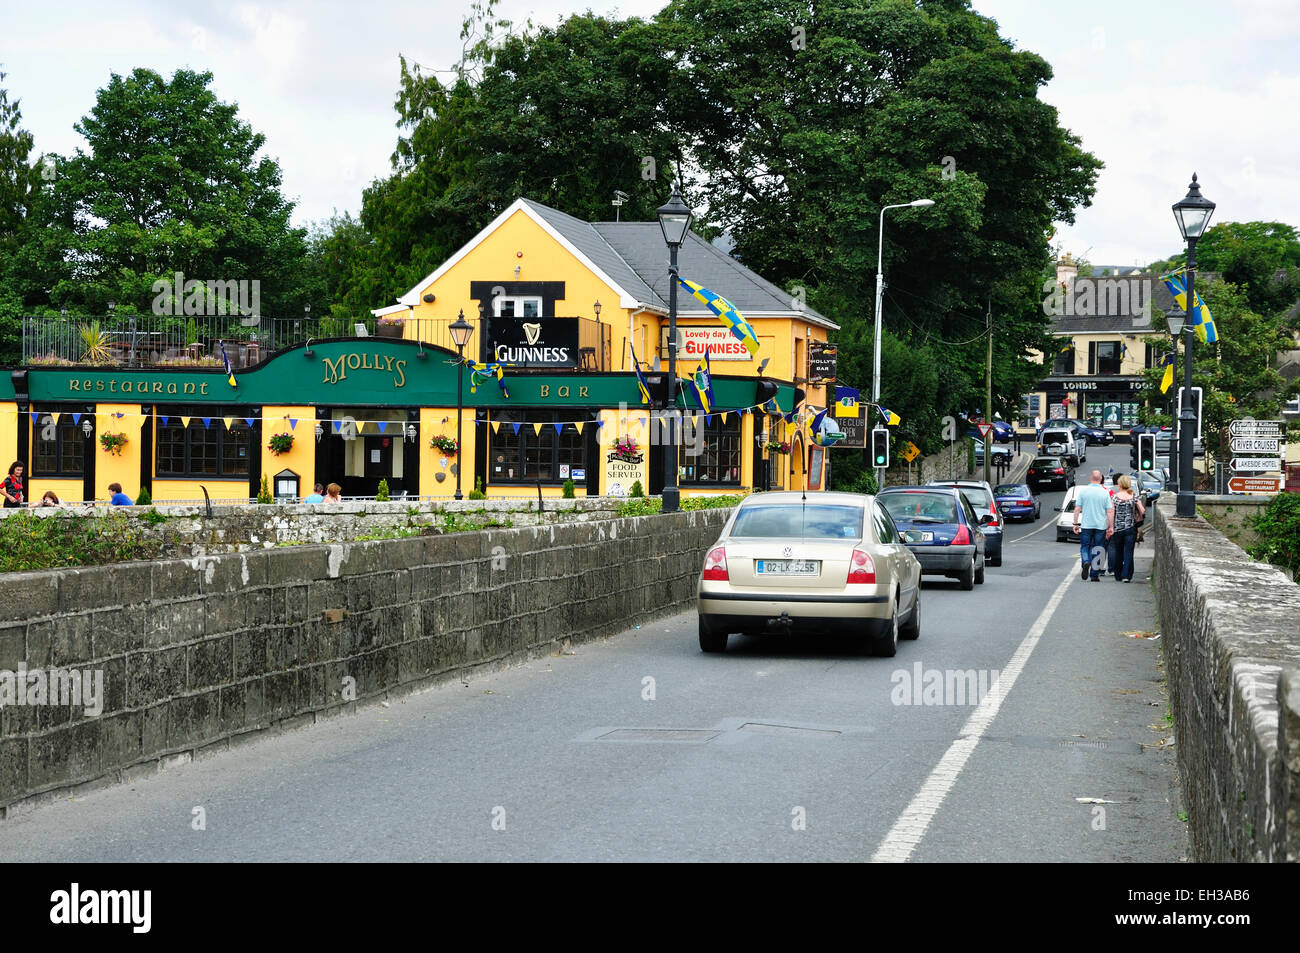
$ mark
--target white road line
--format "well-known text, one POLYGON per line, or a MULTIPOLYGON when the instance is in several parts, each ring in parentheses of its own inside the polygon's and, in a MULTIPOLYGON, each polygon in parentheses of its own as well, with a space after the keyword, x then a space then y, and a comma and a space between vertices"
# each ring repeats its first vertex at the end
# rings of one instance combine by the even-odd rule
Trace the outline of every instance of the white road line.
POLYGON ((1072 562, 1069 572, 1056 589, 1001 673, 996 684, 981 701, 923 785, 872 855, 871 862, 906 862, 922 839, 980 740, 994 720, 1003 701, 1019 676, 1073 579, 1079 574, 1078 565, 1072 562))

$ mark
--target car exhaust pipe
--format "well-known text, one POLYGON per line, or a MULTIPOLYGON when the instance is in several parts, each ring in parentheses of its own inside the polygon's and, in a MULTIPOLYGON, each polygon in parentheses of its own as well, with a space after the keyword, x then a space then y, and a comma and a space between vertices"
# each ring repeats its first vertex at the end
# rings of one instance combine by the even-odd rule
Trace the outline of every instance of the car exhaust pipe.
POLYGON ((787 633, 792 630, 794 620, 789 616, 788 612, 783 611, 779 617, 770 618, 766 621, 768 629, 780 629, 787 633))

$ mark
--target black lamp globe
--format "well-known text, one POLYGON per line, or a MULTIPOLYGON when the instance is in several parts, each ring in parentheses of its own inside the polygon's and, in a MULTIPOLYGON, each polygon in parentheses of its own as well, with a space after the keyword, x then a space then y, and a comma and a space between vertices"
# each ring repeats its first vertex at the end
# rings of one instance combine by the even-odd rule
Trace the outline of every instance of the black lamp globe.
POLYGON ((1187 196, 1173 205, 1172 209, 1184 240, 1194 242, 1203 236, 1216 205, 1201 194, 1196 174, 1194 172, 1187 196))
POLYGON ((692 221, 693 211, 684 203, 678 186, 675 182, 669 201, 664 205, 657 209, 657 216, 667 245, 672 248, 679 248, 683 243, 692 221))
POLYGON ((461 310, 456 321, 449 326, 449 331, 455 344, 459 350, 463 350, 467 344, 474 330, 473 326, 465 320, 463 310, 461 310))

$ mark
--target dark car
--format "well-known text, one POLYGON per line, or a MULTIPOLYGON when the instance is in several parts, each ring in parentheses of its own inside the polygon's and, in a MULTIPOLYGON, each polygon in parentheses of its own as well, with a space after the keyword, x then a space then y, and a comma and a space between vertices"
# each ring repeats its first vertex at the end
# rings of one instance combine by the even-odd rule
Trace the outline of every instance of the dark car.
POLYGON ((1114 434, 1110 431, 1103 428, 1093 427, 1085 423, 1078 422, 1078 431, 1084 435, 1089 445, 1093 445, 1110 446, 1114 441, 1114 434))
MULTIPOLYGON (((995 419, 992 423, 993 429, 992 438, 995 443, 1009 443, 1013 441, 1015 433, 1013 426, 1005 421, 995 419)), ((975 424, 973 419, 968 418, 968 428, 965 435, 976 440, 977 444, 982 443, 983 438, 975 424)))
POLYGON ((1028 484, 1019 483, 1017 484, 1001 484, 994 488, 994 496, 1005 519, 1021 519, 1033 522, 1040 517, 1040 500, 1028 484))
POLYGON ((1075 470, 1066 458, 1054 456, 1039 456, 1032 460, 1026 474, 1026 482, 1032 489, 1044 485, 1066 489, 1075 481, 1075 470))
POLYGON ((989 566, 1000 566, 1002 562, 1002 535, 1001 518, 992 488, 986 481, 958 480, 956 481, 928 481, 926 486, 946 486, 958 489, 963 495, 974 511, 986 536, 985 552, 989 566), (992 518, 987 522, 983 519, 984 515, 992 518))
POLYGON ((980 523, 993 519, 988 516, 979 519, 964 496, 957 489, 935 486, 886 487, 875 497, 889 514, 906 546, 920 563, 922 574, 941 575, 959 580, 964 591, 984 582, 986 538, 980 523))

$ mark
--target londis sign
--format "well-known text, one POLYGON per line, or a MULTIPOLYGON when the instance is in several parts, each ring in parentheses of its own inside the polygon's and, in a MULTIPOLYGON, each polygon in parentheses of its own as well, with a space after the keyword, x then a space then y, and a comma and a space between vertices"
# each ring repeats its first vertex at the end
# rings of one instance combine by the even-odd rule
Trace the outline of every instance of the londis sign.
POLYGON ((405 369, 407 361, 390 355, 350 352, 334 358, 324 357, 322 361, 324 368, 324 377, 322 383, 334 385, 347 379, 348 371, 375 371, 390 374, 394 388, 403 388, 406 382, 405 369))

